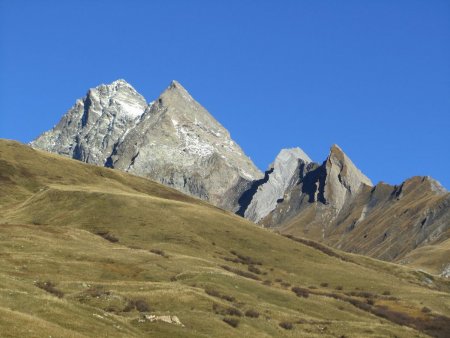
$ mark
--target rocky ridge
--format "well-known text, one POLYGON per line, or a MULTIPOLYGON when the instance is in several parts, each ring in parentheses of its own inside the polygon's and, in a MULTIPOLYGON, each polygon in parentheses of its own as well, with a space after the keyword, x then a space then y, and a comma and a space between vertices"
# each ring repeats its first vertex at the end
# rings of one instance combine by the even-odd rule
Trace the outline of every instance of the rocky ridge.
MULTIPOLYGON (((297 159, 295 168, 289 165, 289 170, 281 170, 275 166, 266 171, 266 179, 258 185, 257 189, 250 188, 246 193, 246 207, 240 213, 266 227, 275 228, 283 234, 309 238, 345 251, 367 255, 380 259, 413 265, 420 255, 413 255, 414 251, 430 245, 440 245, 441 253, 448 249, 440 244, 450 238, 450 193, 431 177, 412 177, 396 187, 382 182, 374 186, 370 180, 357 168, 346 154, 337 145, 333 145, 327 158, 322 164, 305 161, 305 157, 297 159), (278 183, 277 189, 273 188, 274 182, 284 181, 279 179, 270 180, 281 175, 290 184, 285 185, 278 183), (277 203, 272 202, 276 196, 277 203)), ((439 264, 444 268, 450 263, 448 259, 439 264)), ((289 151, 284 149, 280 154, 289 151)))
POLYGON ((231 138, 229 132, 206 111, 177 81, 173 81, 169 86, 154 102, 147 104, 143 96, 124 80, 118 80, 108 85, 101 85, 89 91, 85 98, 78 100, 53 129, 43 134, 31 143, 33 147, 60 154, 89 163, 115 168, 138 175, 150 178, 189 194, 199 197, 228 210, 237 210, 237 201, 242 191, 246 189, 252 181, 260 178, 262 174, 240 148, 231 138))

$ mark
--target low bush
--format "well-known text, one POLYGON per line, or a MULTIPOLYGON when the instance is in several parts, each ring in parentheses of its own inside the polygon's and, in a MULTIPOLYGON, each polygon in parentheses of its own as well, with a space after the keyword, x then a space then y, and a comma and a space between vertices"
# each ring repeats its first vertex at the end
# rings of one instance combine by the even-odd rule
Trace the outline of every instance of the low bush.
POLYGON ((242 313, 239 309, 232 307, 228 307, 230 308, 226 308, 224 312, 225 312, 225 314, 232 316, 242 317, 242 313))
POLYGON ((353 291, 349 293, 349 295, 358 297, 367 298, 377 298, 377 295, 370 292, 364 291, 353 291))
POLYGON ((292 330, 294 327, 292 323, 290 322, 281 322, 280 321, 279 326, 286 330, 292 330))
POLYGON ((235 301, 235 297, 228 295, 221 294, 220 292, 214 289, 208 288, 206 288, 205 291, 207 294, 213 297, 220 298, 230 302, 234 302, 235 301))
POLYGON ((250 272, 244 271, 234 268, 228 266, 222 265, 221 267, 226 270, 230 272, 232 272, 243 277, 259 281, 262 279, 260 277, 250 272))
POLYGON ((309 298, 309 290, 305 288, 297 287, 292 287, 291 290, 292 291, 299 297, 309 298))
POLYGON ((61 290, 57 289, 55 284, 53 282, 49 281, 41 282, 43 281, 39 281, 34 284, 39 288, 42 289, 47 292, 59 298, 63 298, 64 294, 61 290))
POLYGON ((110 242, 115 243, 119 242, 119 239, 117 238, 113 235, 107 231, 97 231, 96 234, 101 237, 110 242))
POLYGON ((254 318, 258 318, 260 315, 261 314, 257 311, 252 309, 250 309, 246 311, 245 314, 246 317, 254 318))
POLYGON ((322 287, 328 287, 329 285, 329 283, 325 282, 324 282, 319 285, 322 287))
POLYGON ((169 257, 163 250, 157 249, 150 249, 149 251, 153 253, 161 256, 165 258, 169 258, 169 257))
POLYGON ((230 253, 237 257, 239 259, 239 263, 249 265, 262 265, 262 262, 253 258, 249 256, 242 255, 233 250, 231 250, 230 253))
POLYGON ((211 296, 215 297, 220 298, 221 296, 220 292, 214 289, 208 288, 205 289, 205 293, 206 293, 211 296))
POLYGON ((89 296, 93 298, 99 298, 103 296, 107 296, 110 295, 110 291, 104 289, 104 287, 100 285, 96 285, 98 286, 93 286, 86 290, 84 293, 89 296))
POLYGON ((224 320, 223 321, 229 325, 235 328, 238 327, 239 323, 239 320, 235 318, 226 317, 222 319, 224 320))
POLYGON ((248 271, 249 271, 256 274, 262 274, 262 271, 258 268, 253 265, 249 265, 248 267, 248 271))
POLYGON ((147 312, 151 311, 151 309, 148 303, 143 299, 136 299, 132 300, 128 300, 128 302, 124 309, 121 311, 125 312, 129 312, 135 309, 140 312, 147 312))
POLYGON ((433 311, 431 309, 427 307, 424 307, 420 310, 424 313, 430 313, 433 311))
POLYGON ((229 295, 225 295, 223 294, 219 297, 229 302, 233 302, 235 301, 235 297, 229 295))

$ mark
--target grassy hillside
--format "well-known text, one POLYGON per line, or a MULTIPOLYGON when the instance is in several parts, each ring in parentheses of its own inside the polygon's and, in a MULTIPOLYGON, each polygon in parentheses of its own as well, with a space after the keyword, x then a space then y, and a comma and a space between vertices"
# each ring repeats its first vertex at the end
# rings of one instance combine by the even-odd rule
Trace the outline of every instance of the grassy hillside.
POLYGON ((450 335, 450 284, 445 280, 400 266, 334 250, 294 237, 288 238, 261 228, 239 217, 151 181, 109 169, 97 167, 31 149, 16 142, 1 140, 0 146, 0 330, 5 337, 145 337, 379 337, 444 337, 450 335))

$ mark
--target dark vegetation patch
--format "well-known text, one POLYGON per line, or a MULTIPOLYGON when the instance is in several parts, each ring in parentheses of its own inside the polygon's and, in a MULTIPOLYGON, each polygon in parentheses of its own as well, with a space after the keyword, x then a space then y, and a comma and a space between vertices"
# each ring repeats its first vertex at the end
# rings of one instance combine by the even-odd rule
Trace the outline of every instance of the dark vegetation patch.
POLYGON ((233 250, 231 250, 230 253, 238 258, 239 263, 247 265, 262 265, 262 262, 251 257, 240 254, 233 250))
POLYGON ((96 234, 97 235, 101 237, 110 242, 115 243, 119 242, 119 239, 110 233, 108 232, 110 231, 106 231, 100 230, 102 231, 97 231, 96 234))
POLYGON ((235 307, 231 307, 223 306, 217 303, 213 303, 212 308, 213 312, 216 314, 222 315, 225 316, 230 316, 241 317, 244 315, 243 314, 240 310, 235 307))
POLYGON ((161 256, 165 258, 169 258, 169 257, 163 250, 157 249, 150 249, 149 251, 153 253, 161 256))
POLYGON ((253 265, 249 265, 248 267, 248 271, 249 271, 256 274, 262 274, 262 271, 260 269, 253 265))
POLYGON ((319 285, 322 287, 328 287, 329 285, 329 283, 325 282, 324 282, 319 285))
POLYGON ((353 262, 353 261, 346 257, 335 252, 335 251, 328 247, 322 244, 309 240, 301 238, 298 238, 288 234, 284 234, 283 236, 288 238, 292 240, 303 244, 314 248, 329 256, 333 257, 349 262, 353 262))
POLYGON ((36 286, 41 289, 59 298, 63 298, 64 297, 64 293, 60 290, 56 288, 56 284, 50 281, 39 281, 35 283, 36 286))
POLYGON ((289 287, 292 285, 288 282, 283 282, 279 284, 281 285, 281 286, 285 288, 289 287))
POLYGON ((108 296, 112 293, 108 290, 105 290, 103 286, 97 285, 99 286, 93 286, 84 291, 84 295, 85 295, 92 298, 99 298, 103 296, 108 296))
POLYGON ((421 310, 421 312, 426 313, 430 313, 433 311, 431 309, 427 307, 423 307, 421 310))
POLYGON ((374 294, 370 292, 364 291, 354 291, 345 294, 352 296, 364 298, 378 298, 378 295, 374 294))
POLYGON ((262 279, 260 277, 250 272, 241 270, 231 267, 223 265, 221 265, 222 268, 227 271, 232 272, 243 277, 259 281, 262 279))
POLYGON ((226 318, 223 318, 223 321, 229 325, 235 328, 238 327, 239 323, 239 320, 235 318, 228 317, 224 317, 226 318))
POLYGON ((218 291, 215 289, 210 288, 206 288, 205 291, 207 294, 213 297, 220 298, 230 302, 234 302, 235 300, 235 298, 233 296, 222 294, 218 291))
POLYGON ((305 288, 297 287, 292 287, 291 290, 292 291, 299 297, 308 298, 311 291, 305 288))
POLYGON ((323 321, 315 320, 303 319, 303 318, 296 321, 297 324, 301 324, 318 325, 329 325, 333 323, 330 321, 323 321))
POLYGON ((292 330, 294 327, 293 323, 289 322, 281 322, 280 321, 279 326, 282 328, 286 330, 292 330))
POLYGON ((129 312, 135 309, 140 312, 148 312, 152 310, 146 300, 139 298, 137 299, 128 300, 128 301, 124 309, 123 308, 123 312, 129 312))
POLYGON ((258 318, 260 315, 261 314, 257 311, 252 309, 250 309, 246 311, 245 314, 246 317, 254 318, 258 318))

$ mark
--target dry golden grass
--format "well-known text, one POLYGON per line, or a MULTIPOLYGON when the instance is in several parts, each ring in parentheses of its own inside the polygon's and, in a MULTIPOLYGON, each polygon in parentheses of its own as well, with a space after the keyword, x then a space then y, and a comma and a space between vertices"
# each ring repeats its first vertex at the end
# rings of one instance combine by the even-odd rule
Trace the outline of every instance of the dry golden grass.
POLYGON ((36 151, 13 141, 0 141, 0 329, 4 337, 125 337, 318 337, 380 337, 385 336, 412 337, 446 334, 444 324, 436 329, 417 329, 399 324, 392 318, 384 318, 352 304, 349 300, 365 300, 361 297, 345 295, 351 291, 369 292, 379 296, 375 301, 397 311, 431 321, 437 316, 450 316, 450 286, 445 280, 393 264, 331 250, 331 254, 258 227, 239 217, 145 179, 36 151), (141 319, 146 314, 177 316, 184 326, 141 319), (48 281, 65 295, 59 298, 36 284, 48 281), (317 287, 306 297, 297 297, 291 287, 317 287), (262 280, 255 280, 234 272, 250 270, 262 280), (250 310, 258 312, 259 317, 239 316, 231 307, 243 314, 250 310), (239 319, 238 327, 233 327, 222 320, 226 317, 239 319), (291 331, 279 326, 283 322, 294 323, 291 331), (399 300, 391 300, 381 294, 387 290, 399 300), (432 308, 431 314, 423 314, 422 307, 432 308), (135 306, 137 301, 147 304, 148 308, 135 306), (110 241, 104 234, 118 240, 110 241))

